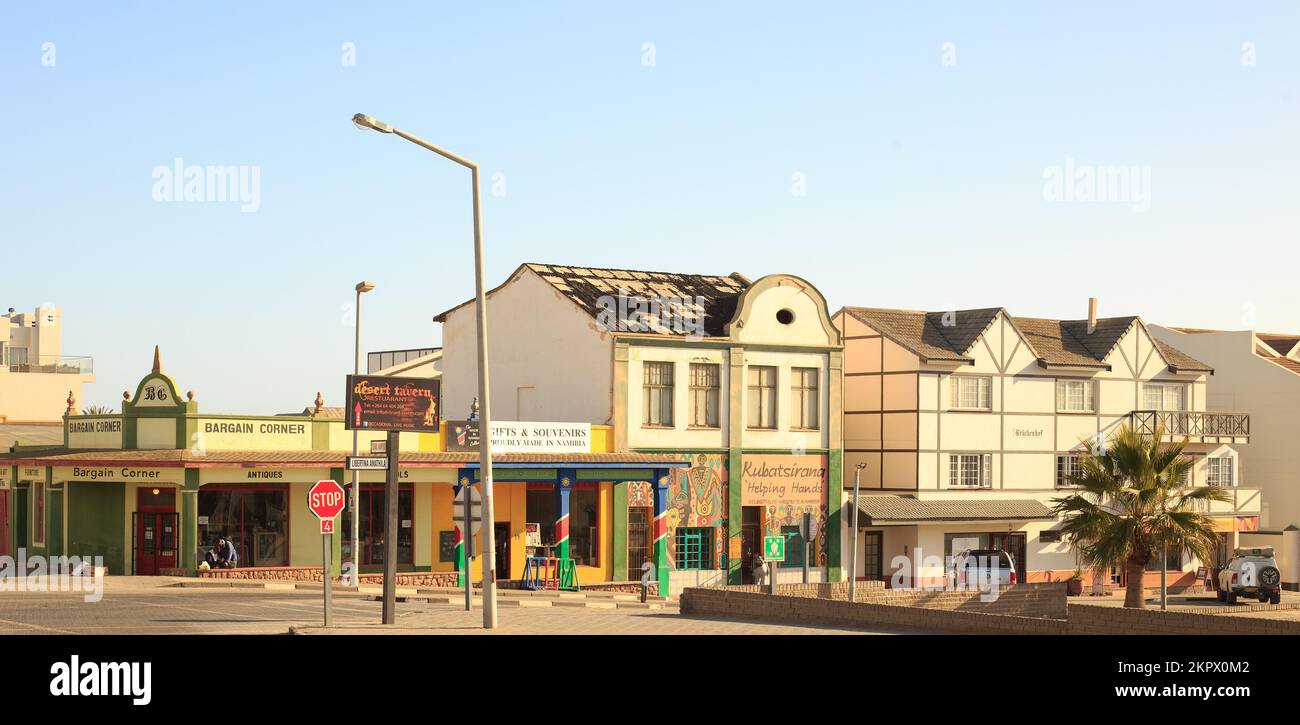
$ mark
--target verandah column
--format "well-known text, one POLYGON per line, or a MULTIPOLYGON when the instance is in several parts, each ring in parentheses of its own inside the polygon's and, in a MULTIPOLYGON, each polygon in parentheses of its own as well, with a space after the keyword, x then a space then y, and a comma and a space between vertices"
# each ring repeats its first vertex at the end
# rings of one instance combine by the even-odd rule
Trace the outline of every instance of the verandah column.
POLYGON ((180 566, 187 572, 194 572, 198 565, 198 545, 197 518, 199 482, 200 470, 196 468, 184 469, 184 482, 181 491, 181 520, 180 524, 181 534, 180 566))
POLYGON ((576 469, 558 469, 556 476, 556 512, 555 537, 557 548, 557 558, 566 559, 570 556, 569 532, 570 528, 570 494, 576 478, 576 469))
MULTIPOLYGON (((463 520, 452 520, 455 533, 455 568, 458 573, 457 582, 457 588, 463 588, 469 567, 466 557, 467 550, 466 545, 466 537, 468 532, 463 531, 463 520)), ((457 474, 457 484, 453 486, 453 502, 463 495, 463 487, 468 486, 474 479, 474 469, 460 468, 457 474)))
POLYGON ((669 469, 655 469, 653 485, 654 493, 654 508, 653 537, 654 557, 658 586, 657 595, 667 598, 669 591, 669 573, 667 543, 667 509, 669 474, 669 469))

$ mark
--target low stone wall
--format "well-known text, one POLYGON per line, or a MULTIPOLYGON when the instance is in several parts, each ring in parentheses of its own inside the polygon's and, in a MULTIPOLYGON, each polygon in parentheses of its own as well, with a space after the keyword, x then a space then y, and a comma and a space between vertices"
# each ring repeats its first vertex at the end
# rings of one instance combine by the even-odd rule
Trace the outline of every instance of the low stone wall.
MULTIPOLYGON (((1064 583, 1021 584, 1003 588, 994 600, 977 591, 910 590, 886 588, 880 581, 860 582, 856 586, 855 598, 858 603, 884 604, 958 611, 969 611, 1027 617, 1062 619, 1066 617, 1067 597, 1064 583)), ((848 582, 814 584, 778 584, 778 593, 783 596, 848 601, 848 582)), ((729 591, 739 591, 766 594, 767 588, 759 585, 739 585, 720 588, 729 591)))
POLYGON ((1235 613, 1205 614, 1201 613, 1075 604, 1068 606, 1069 633, 1074 634, 1106 634, 1123 635, 1146 634, 1221 635, 1249 635, 1300 634, 1300 621, 1269 619, 1249 616, 1240 610, 1235 613))
POLYGON ((690 588, 684 591, 681 598, 682 615, 715 616, 808 625, 889 628, 974 634, 1065 634, 1067 625, 1064 620, 1017 616, 948 609, 934 609, 922 607, 822 599, 805 596, 771 595, 729 588, 690 588))

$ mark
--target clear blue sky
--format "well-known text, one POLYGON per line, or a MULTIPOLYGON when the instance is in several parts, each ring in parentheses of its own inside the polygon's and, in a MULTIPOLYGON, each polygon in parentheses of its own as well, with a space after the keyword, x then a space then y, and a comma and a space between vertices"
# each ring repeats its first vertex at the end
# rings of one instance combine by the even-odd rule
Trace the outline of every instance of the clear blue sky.
POLYGON ((363 277, 380 285, 365 299, 365 349, 439 344, 432 315, 473 295, 467 172, 392 137, 357 131, 348 120, 363 111, 465 154, 506 179, 505 196, 484 193, 489 284, 497 284, 523 260, 709 273, 797 273, 816 283, 834 308, 847 304, 934 309, 1002 305, 1019 315, 1081 317, 1089 296, 1099 296, 1102 315, 1138 314, 1157 323, 1300 331, 1296 262, 1300 233, 1300 5, 1294 2, 938 3, 279 3, 9 3, 0 10, 1 305, 27 309, 51 301, 64 309, 64 351, 95 356, 98 378, 85 403, 112 404, 147 371, 154 343, 162 346, 165 368, 211 412, 281 412, 306 407, 319 388, 336 405, 351 361, 350 290, 363 277), (178 158, 198 165, 256 165, 261 171, 261 207, 249 214, 230 203, 155 202, 151 171, 178 158), (1150 167, 1151 210, 1137 214, 1124 203, 1050 203, 1044 200, 1044 169, 1079 164, 1150 167), (355 43, 356 66, 344 66, 342 44, 355 43), (805 175, 806 195, 791 194, 793 174, 805 175), (55 66, 41 64, 46 42, 54 42, 55 66), (654 43, 654 66, 643 66, 643 44, 654 43), (955 49, 956 65, 944 65, 944 43, 955 49))

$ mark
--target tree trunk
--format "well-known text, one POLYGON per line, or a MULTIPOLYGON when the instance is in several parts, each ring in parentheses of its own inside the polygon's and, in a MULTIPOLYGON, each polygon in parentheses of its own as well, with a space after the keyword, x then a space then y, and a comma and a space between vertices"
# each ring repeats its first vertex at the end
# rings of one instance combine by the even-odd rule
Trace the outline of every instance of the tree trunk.
POLYGON ((1126 590, 1124 607, 1141 609, 1145 608, 1144 583, 1145 564, 1130 558, 1125 565, 1127 565, 1126 590))

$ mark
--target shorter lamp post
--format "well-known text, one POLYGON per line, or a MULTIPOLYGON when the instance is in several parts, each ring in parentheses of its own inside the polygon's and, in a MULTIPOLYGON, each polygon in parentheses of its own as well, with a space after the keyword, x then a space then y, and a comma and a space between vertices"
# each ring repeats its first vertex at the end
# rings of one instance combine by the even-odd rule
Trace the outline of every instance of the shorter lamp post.
POLYGON ((857 576, 858 524, 860 477, 860 473, 866 467, 866 462, 860 462, 856 465, 854 478, 853 501, 851 514, 852 542, 852 548, 850 552, 849 593, 849 602, 855 602, 855 584, 857 576))

